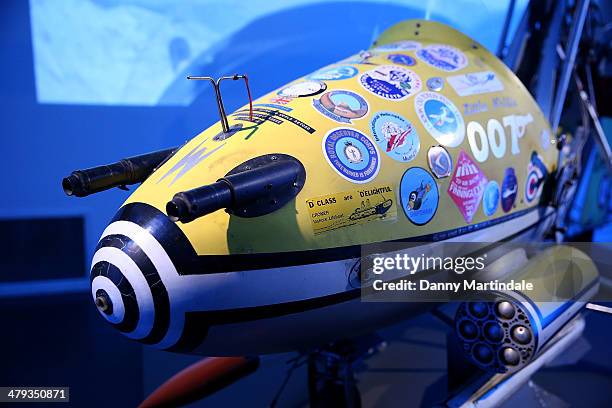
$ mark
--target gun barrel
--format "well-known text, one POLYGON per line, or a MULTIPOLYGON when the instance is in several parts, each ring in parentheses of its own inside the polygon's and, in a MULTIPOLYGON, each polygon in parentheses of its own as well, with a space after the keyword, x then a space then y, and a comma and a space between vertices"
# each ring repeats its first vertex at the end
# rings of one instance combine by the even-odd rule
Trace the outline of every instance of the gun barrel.
POLYGON ((176 148, 167 149, 146 154, 124 159, 114 163, 83 170, 78 170, 74 171, 62 181, 62 186, 65 193, 70 196, 83 197, 115 187, 129 185, 139 183, 143 181, 164 161, 172 154, 176 151, 176 148))
POLYGON ((294 158, 274 161, 246 170, 231 172, 214 183, 176 194, 167 204, 166 209, 168 216, 174 221, 189 222, 223 208, 233 215, 244 217, 251 217, 263 215, 274 211, 280 208, 297 195, 303 185, 305 178, 305 171, 303 165, 294 158))

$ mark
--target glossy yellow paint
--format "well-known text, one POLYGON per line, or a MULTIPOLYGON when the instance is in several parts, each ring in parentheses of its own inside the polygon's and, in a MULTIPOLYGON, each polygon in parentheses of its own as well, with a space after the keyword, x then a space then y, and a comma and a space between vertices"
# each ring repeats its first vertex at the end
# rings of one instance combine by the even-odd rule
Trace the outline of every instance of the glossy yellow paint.
MULTIPOLYGON (((220 123, 216 123, 190 141, 138 188, 126 202, 145 202, 165 212, 165 206, 175 193, 215 182, 238 164, 257 156, 273 153, 289 154, 300 160, 306 168, 307 176, 305 186, 295 200, 276 212, 256 218, 241 218, 219 211, 186 224, 178 223, 199 254, 226 254, 292 251, 344 246, 426 235, 469 225, 446 191, 453 176, 435 180, 439 193, 439 204, 435 216, 425 225, 414 225, 399 206, 399 183, 405 171, 414 166, 430 171, 427 159, 428 148, 439 144, 423 125, 415 112, 415 94, 399 102, 386 99, 367 91, 359 82, 360 75, 378 66, 344 61, 328 66, 349 65, 360 71, 356 76, 346 79, 324 81, 328 91, 340 89, 355 92, 367 101, 369 109, 366 115, 349 123, 338 123, 313 107, 313 100, 318 100, 322 95, 295 98, 281 106, 291 108, 290 112, 279 110, 315 129, 312 134, 284 118, 275 117, 256 124, 243 119, 247 114, 229 116, 230 126, 243 125, 242 129, 224 140, 214 140, 221 131, 220 123), (307 202, 314 198, 363 189, 370 187, 391 186, 395 218, 354 224, 315 235, 307 202), (342 177, 328 162, 323 154, 322 141, 330 130, 339 127, 354 128, 367 136, 377 148, 381 171, 367 184, 356 184, 342 177), (375 144, 370 127, 370 119, 379 111, 395 112, 412 123, 420 140, 420 148, 414 159, 406 163, 394 160, 375 144), (175 180, 176 176, 187 167, 170 171, 190 154, 193 166, 175 180)), ((455 72, 448 72, 432 67, 415 56, 415 51, 375 52, 369 62, 382 65, 394 65, 386 58, 391 53, 411 56, 417 64, 403 67, 415 72, 421 80, 421 92, 428 92, 426 82, 430 77, 444 78, 444 87, 438 93, 452 101, 462 114, 466 127, 471 121, 478 122, 485 130, 490 119, 503 123, 503 116, 531 114, 533 121, 526 126, 524 136, 517 141, 520 154, 512 154, 509 130, 505 127, 507 143, 505 154, 499 159, 489 152, 488 159, 477 164, 489 180, 495 180, 501 186, 505 168, 514 167, 518 182, 518 195, 512 213, 536 205, 537 199, 529 204, 524 201, 525 181, 532 152, 537 151, 548 169, 552 172, 556 158, 556 149, 541 142, 542 131, 551 134, 549 126, 532 97, 510 70, 479 44, 451 28, 431 21, 410 20, 396 25, 383 33, 373 47, 406 40, 417 41, 424 47, 431 44, 447 44, 460 50, 467 58, 467 66, 455 72), (448 82, 446 77, 492 70, 503 84, 503 91, 460 97, 448 82), (488 111, 464 115, 464 104, 475 104, 480 101, 489 105, 488 111), (506 97, 516 101, 516 106, 492 108, 493 97, 506 97)), ((446 147, 455 162, 461 150, 475 160, 467 137, 456 147, 446 147)), ((500 205, 492 216, 486 217, 480 204, 470 224, 474 224, 506 215, 500 205)), ((255 100, 253 104, 273 104, 279 90, 275 90, 255 100)), ((347 60, 354 61, 357 55, 347 60)))

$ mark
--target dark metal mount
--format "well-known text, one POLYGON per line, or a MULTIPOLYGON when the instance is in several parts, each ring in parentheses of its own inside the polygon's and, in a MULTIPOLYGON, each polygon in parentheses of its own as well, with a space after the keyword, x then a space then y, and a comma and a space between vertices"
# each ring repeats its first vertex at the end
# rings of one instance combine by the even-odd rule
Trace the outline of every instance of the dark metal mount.
POLYGON ((612 172, 612 149, 599 119, 599 115, 596 111, 595 106, 591 103, 591 99, 585 90, 581 80, 580 80, 578 76, 575 76, 576 85, 579 92, 580 99, 592 122, 595 130, 594 135, 595 141, 600 148, 600 153, 609 171, 612 172))
POLYGON ((283 154, 269 154, 251 159, 241 164, 233 169, 215 183, 187 191, 178 193, 167 203, 166 212, 173 221, 189 222, 223 208, 230 214, 245 218, 256 217, 273 212, 281 208, 294 198, 303 188, 306 178, 306 172, 300 161, 291 156, 283 154))
POLYGON ((232 76, 223 76, 215 80, 214 78, 206 76, 187 76, 187 80, 205 80, 210 82, 214 88, 220 119, 224 133, 229 133, 230 130, 227 117, 223 103, 220 89, 220 85, 223 80, 235 80, 244 79, 247 90, 250 108, 250 118, 252 121, 252 100, 247 76, 235 74, 232 76))
MULTIPOLYGON (((529 89, 544 114, 551 124, 552 129, 556 134, 567 95, 568 87, 574 68, 591 0, 576 0, 575 2, 559 1, 530 1, 527 6, 520 22, 517 27, 512 41, 504 55, 504 63, 516 73, 519 78, 529 89)), ((505 43, 505 35, 499 44, 505 43)))
POLYGON ((577 0, 568 39, 565 49, 565 54, 560 72, 560 76, 556 90, 554 102, 550 118, 553 132, 557 132, 568 88, 571 79, 581 38, 589 7, 590 0, 577 0))
POLYGON ((117 162, 88 169, 74 171, 67 177, 63 179, 62 186, 65 193, 70 196, 84 197, 89 195, 116 187, 125 188, 125 186, 143 182, 152 173, 176 151, 179 147, 174 147, 169 149, 158 151, 121 160, 117 162))

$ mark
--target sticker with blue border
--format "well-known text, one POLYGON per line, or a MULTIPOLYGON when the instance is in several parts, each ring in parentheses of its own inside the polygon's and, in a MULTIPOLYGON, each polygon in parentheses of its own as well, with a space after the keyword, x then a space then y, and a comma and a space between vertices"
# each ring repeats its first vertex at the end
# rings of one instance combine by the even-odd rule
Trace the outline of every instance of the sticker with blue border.
POLYGON ((380 160, 378 152, 375 146, 366 135, 352 128, 337 128, 329 131, 323 139, 322 147, 324 155, 329 165, 343 178, 353 183, 366 183, 374 179, 380 170, 380 160))
POLYGON ((314 99, 312 103, 315 109, 322 114, 335 121, 342 123, 352 123, 351 120, 363 118, 368 113, 368 105, 365 99, 357 93, 346 90, 334 90, 323 93, 319 99, 314 99))
POLYGON ((419 42, 407 40, 399 41, 381 45, 372 49, 380 52, 406 51, 410 51, 417 50, 421 48, 421 44, 419 42))
POLYGON ((501 188, 501 203, 503 211, 507 213, 511 210, 513 206, 516 199, 517 193, 518 188, 517 179, 514 168, 506 168, 501 188))
POLYGON ((441 44, 433 44, 420 49, 416 53, 417 57, 432 67, 448 72, 453 72, 461 69, 467 66, 468 60, 464 53, 452 46, 441 44))
POLYGON ((402 54, 387 54, 387 59, 395 64, 403 65, 408 66, 412 66, 416 65, 416 60, 412 57, 408 55, 402 54))
POLYGON ((353 77, 358 74, 358 69, 352 66, 348 65, 340 65, 321 69, 310 75, 306 78, 317 80, 321 80, 323 81, 330 80, 339 80, 348 79, 353 77))
POLYGON ((428 152, 428 162, 431 172, 438 178, 443 178, 448 177, 452 173, 453 165, 452 159, 450 155, 446 149, 442 146, 431 146, 428 152))
POLYGON ((422 85, 420 77, 414 72, 406 68, 394 65, 383 65, 366 72, 360 76, 360 83, 364 89, 377 96, 385 99, 397 101, 403 100, 415 94, 421 90, 422 85))
POLYGON ((287 86, 280 90, 277 94, 282 97, 296 98, 300 97, 304 97, 316 95, 324 91, 327 87, 325 83, 321 81, 317 80, 307 80, 292 84, 287 86))
POLYGON ((437 185, 431 174, 424 169, 417 167, 411 167, 403 175, 400 184, 400 201, 406 217, 414 224, 419 225, 427 224, 434 216, 437 210, 439 201, 439 193, 437 185))
POLYGON ((416 129, 410 121, 395 113, 383 111, 375 114, 370 121, 370 126, 371 132, 380 149, 385 152, 388 156, 399 162, 408 162, 414 159, 419 151, 420 147, 420 141, 416 129))
POLYGON ((482 200, 482 204, 483 210, 486 216, 492 216, 496 211, 498 207, 500 196, 500 192, 499 185, 496 181, 490 180, 487 184, 485 188, 482 200))
POLYGON ((448 99, 439 93, 431 92, 421 92, 415 98, 415 110, 422 124, 438 143, 444 146, 455 147, 459 146, 463 142, 465 135, 465 126, 463 118, 454 104, 448 99))

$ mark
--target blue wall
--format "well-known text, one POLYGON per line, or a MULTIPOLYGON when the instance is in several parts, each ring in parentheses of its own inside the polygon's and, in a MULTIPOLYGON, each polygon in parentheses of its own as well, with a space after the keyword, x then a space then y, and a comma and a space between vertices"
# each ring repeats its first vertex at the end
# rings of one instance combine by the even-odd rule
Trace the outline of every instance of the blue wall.
MULTIPOLYGON (((61 0, 4 1, 0 18, 3 34, 0 40, 0 129, 3 157, 0 161, 0 182, 4 192, 0 207, 1 218, 57 217, 79 215, 84 216, 85 260, 89 260, 100 233, 128 193, 116 190, 82 199, 67 198, 62 192, 60 182, 70 171, 113 161, 129 156, 176 145, 192 137, 217 120, 212 94, 205 83, 184 80, 187 73, 217 75, 237 72, 249 74, 254 96, 258 96, 295 78, 368 47, 381 31, 401 20, 428 16, 465 30, 491 48, 496 48, 501 25, 489 25, 490 18, 501 18, 509 2, 467 0, 471 13, 459 12, 466 7, 452 1, 445 7, 422 6, 418 1, 312 1, 276 2, 206 1, 169 2, 163 1, 61 0)), ((228 85, 224 94, 227 107, 231 110, 245 103, 244 89, 228 85)), ((27 291, 34 286, 4 288, 0 285, 0 294, 16 290, 27 291)), ((76 283, 75 290, 87 287, 76 283)), ((83 265, 84 277, 88 269, 83 265)))

